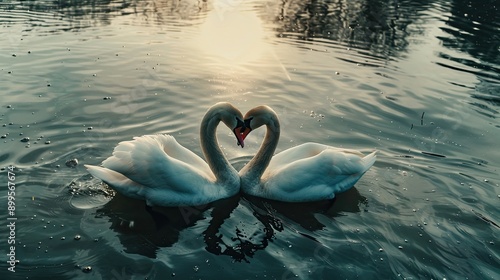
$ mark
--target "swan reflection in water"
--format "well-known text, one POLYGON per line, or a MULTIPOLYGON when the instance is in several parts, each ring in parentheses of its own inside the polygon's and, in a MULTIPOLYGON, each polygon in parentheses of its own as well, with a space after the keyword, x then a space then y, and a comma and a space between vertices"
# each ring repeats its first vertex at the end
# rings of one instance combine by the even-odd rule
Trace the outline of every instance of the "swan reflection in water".
POLYGON ((354 187, 345 192, 338 194, 335 199, 322 201, 297 203, 282 202, 264 199, 247 195, 238 195, 205 205, 193 207, 149 207, 144 201, 126 197, 117 193, 113 199, 96 212, 96 217, 102 218, 107 217, 111 223, 110 229, 116 232, 125 252, 155 258, 160 248, 171 247, 179 241, 181 231, 188 228, 201 225, 205 223, 207 227, 203 232, 203 240, 207 251, 216 255, 226 255, 239 262, 249 262, 257 251, 266 249, 270 242, 279 238, 280 232, 299 235, 320 243, 315 237, 314 231, 322 229, 326 226, 315 217, 319 214, 332 219, 347 212, 353 213, 360 212, 360 204, 367 204, 367 199, 361 195, 354 187), (244 217, 249 219, 237 219, 244 222, 237 224, 225 222, 232 216, 244 217))

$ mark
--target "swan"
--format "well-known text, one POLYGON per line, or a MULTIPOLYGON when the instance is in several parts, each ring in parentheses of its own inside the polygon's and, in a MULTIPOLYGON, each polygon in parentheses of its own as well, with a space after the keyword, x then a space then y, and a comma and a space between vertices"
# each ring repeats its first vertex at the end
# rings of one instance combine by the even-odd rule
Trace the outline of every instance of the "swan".
POLYGON ((231 166, 219 147, 216 135, 216 128, 221 121, 232 130, 237 139, 237 143, 243 147, 244 143, 241 132, 244 125, 242 113, 229 103, 221 102, 209 108, 202 120, 200 130, 200 139, 202 151, 207 161, 207 163, 194 153, 178 143, 173 136, 164 134, 148 135, 137 137, 130 141, 120 142, 115 148, 111 156, 102 162, 102 166, 85 165, 89 173, 105 182, 121 194, 133 198, 145 200, 148 206, 193 206, 206 204, 224 198, 230 197, 240 192, 240 178, 236 170, 231 166))
POLYGON ((242 133, 244 140, 251 131, 265 125, 267 129, 264 140, 255 156, 239 172, 241 180, 241 189, 244 193, 269 199, 290 202, 303 202, 332 199, 336 193, 344 192, 353 186, 374 163, 376 159, 376 151, 365 156, 359 151, 348 149, 338 148, 316 143, 305 143, 281 152, 273 156, 279 140, 280 130, 280 124, 276 112, 268 106, 259 106, 252 109, 245 114, 245 127, 242 133))

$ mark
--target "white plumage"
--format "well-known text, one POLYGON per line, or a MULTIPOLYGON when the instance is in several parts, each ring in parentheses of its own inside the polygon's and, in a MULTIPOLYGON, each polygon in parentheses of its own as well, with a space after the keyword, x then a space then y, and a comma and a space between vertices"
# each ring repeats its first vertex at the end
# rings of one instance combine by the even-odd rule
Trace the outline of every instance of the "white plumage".
POLYGON ((316 143, 307 143, 288 149, 273 156, 279 140, 280 129, 279 120, 276 113, 269 106, 259 106, 249 111, 244 117, 252 131, 264 124, 267 128, 266 136, 259 150, 253 159, 239 172, 242 182, 242 191, 252 195, 276 200, 292 202, 301 202, 331 199, 338 193, 343 192, 351 188, 374 163, 376 159, 376 151, 364 157, 360 151, 338 148, 316 143))
POLYGON ((201 124, 200 135, 201 143, 207 162, 178 143, 172 135, 147 135, 133 138, 134 140, 121 142, 115 147, 112 156, 102 162, 102 167, 89 165, 84 165, 92 175, 104 181, 123 195, 134 198, 146 200, 148 205, 167 206, 188 206, 205 204, 213 201, 232 196, 239 192, 240 179, 236 171, 229 163, 220 149, 216 139, 215 130, 221 120, 235 132, 237 138, 236 129, 242 125, 242 115, 238 110, 228 103, 218 103, 208 110, 201 124))

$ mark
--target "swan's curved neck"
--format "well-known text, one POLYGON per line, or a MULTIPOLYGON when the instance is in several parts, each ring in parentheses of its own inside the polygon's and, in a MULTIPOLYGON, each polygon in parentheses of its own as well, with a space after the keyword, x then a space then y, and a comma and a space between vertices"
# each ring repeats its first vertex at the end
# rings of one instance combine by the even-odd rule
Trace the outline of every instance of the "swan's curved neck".
POLYGON ((240 172, 241 179, 246 181, 255 180, 254 184, 257 185, 260 181, 260 179, 268 166, 273 156, 275 151, 278 144, 280 133, 280 125, 277 116, 272 115, 266 123, 266 132, 264 140, 261 145, 257 153, 254 157, 248 164, 244 166, 240 172))
POLYGON ((219 146, 216 135, 216 130, 221 120, 220 115, 216 112, 208 111, 202 121, 200 131, 200 139, 202 151, 209 166, 216 178, 217 182, 223 184, 228 183, 238 177, 237 171, 232 167, 224 155, 219 146))

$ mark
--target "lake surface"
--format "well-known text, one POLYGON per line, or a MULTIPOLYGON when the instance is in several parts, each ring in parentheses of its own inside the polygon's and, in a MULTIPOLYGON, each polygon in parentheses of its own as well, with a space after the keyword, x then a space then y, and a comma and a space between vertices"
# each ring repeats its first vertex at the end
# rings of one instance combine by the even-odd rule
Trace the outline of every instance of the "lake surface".
MULTIPOLYGON (((500 271, 500 114, 500 2, 491 0, 407 1, 360 0, 300 1, 187 0, 123 1, 0 1, 0 190, 1 264, 0 279, 310 279, 498 279, 500 271), (378 150, 378 161, 353 188, 330 201, 311 203, 283 203, 241 196, 198 207, 146 209, 144 202, 123 197, 87 173, 82 164, 98 165, 109 156, 117 143, 145 134, 168 133, 189 149, 201 156, 198 133, 200 120, 211 104, 227 100, 244 112, 262 103, 273 107, 280 117, 282 130, 278 152, 308 141, 367 151, 378 150), (15 186, 15 212, 11 216, 8 210, 8 186, 15 186), (9 270, 12 234, 15 241, 15 273, 9 270), (71 159, 78 159, 78 165, 71 167, 71 159), (6 227, 15 221, 15 230, 6 227)), ((256 152, 264 135, 263 129, 252 132, 241 150, 230 130, 222 126, 218 130, 219 141, 230 162, 239 170, 256 152)))

